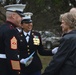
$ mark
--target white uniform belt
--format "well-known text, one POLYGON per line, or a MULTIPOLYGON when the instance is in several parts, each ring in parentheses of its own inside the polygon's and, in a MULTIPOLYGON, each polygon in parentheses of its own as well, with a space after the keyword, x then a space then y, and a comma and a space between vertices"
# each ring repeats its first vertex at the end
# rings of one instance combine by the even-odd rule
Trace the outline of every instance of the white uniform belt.
POLYGON ((6 55, 4 54, 0 54, 0 58, 2 58, 6 59, 6 55))
MULTIPOLYGON (((2 58, 6 59, 6 54, 0 54, 0 58, 2 58)), ((19 55, 17 55, 18 57, 19 59, 19 55)))

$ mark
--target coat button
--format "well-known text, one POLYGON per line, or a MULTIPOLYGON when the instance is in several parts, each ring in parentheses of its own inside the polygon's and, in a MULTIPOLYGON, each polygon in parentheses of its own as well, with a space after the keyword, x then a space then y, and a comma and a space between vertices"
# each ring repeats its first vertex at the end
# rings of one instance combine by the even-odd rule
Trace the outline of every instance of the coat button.
POLYGON ((31 51, 29 49, 26 51, 31 51))
POLYGON ((28 52, 28 55, 30 55, 30 52, 28 52))
POLYGON ((22 33, 21 36, 23 36, 22 33))
POLYGON ((21 43, 23 40, 20 40, 21 43))
POLYGON ((20 74, 20 72, 17 73, 20 74))
POLYGON ((29 45, 26 46, 29 48, 29 45))

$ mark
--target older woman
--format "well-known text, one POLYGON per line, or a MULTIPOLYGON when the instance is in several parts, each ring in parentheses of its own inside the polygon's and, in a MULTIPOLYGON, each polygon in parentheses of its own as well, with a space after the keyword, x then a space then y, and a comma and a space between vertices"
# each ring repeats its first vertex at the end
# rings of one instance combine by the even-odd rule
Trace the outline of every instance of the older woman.
POLYGON ((53 59, 50 63, 48 67, 47 65, 47 67, 42 75, 76 75, 76 21, 71 13, 68 12, 60 15, 60 19, 61 23, 62 31, 64 33, 62 39, 60 40, 60 44, 58 50, 58 51, 53 57, 53 59))

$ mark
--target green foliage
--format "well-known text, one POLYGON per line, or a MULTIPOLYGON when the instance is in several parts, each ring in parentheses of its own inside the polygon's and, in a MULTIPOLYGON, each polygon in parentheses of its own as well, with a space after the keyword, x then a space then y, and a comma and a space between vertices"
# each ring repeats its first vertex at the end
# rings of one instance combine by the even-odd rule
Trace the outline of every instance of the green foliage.
MULTIPOLYGON (((73 3, 74 2, 71 0, 22 0, 18 3, 21 3, 26 4, 26 7, 24 11, 27 12, 32 12, 34 14, 32 18, 33 19, 34 29, 41 30, 46 30, 51 29, 52 30, 56 29, 56 32, 58 30, 59 31, 60 30, 59 25, 59 18, 60 14, 65 12, 69 11, 70 7, 69 5, 69 1, 72 1, 72 5, 73 3)), ((16 0, 13 0, 9 1, 11 0, 6 0, 5 4, 3 6, 8 4, 12 4, 16 3, 16 0)), ((0 13, 2 16, 3 14, 0 13)))

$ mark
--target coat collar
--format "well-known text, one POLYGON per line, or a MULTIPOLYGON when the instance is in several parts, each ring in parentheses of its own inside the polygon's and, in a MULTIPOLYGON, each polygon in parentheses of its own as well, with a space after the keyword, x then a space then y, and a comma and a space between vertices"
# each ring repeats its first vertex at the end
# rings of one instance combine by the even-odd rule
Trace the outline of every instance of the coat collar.
POLYGON ((73 30, 68 33, 64 33, 63 36, 67 35, 68 34, 76 34, 76 30, 73 30))
POLYGON ((7 21, 5 22, 11 25, 15 28, 17 27, 15 24, 9 21, 7 21))
POLYGON ((25 32, 23 29, 23 33, 26 37, 27 34, 30 36, 31 31, 27 32, 29 33, 25 32))

